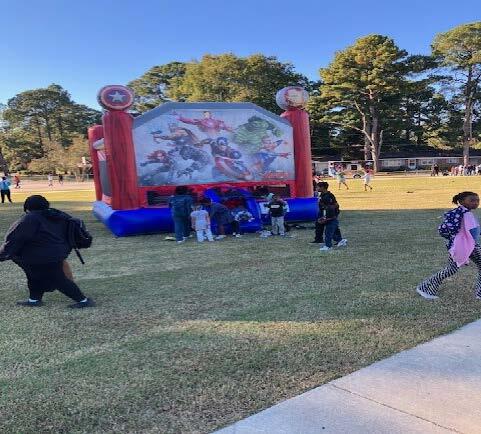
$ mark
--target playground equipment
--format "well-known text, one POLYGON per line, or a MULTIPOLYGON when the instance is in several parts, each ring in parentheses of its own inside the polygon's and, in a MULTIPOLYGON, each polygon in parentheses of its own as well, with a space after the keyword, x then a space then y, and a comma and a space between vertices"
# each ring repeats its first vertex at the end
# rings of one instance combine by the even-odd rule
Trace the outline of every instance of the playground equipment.
POLYGON ((173 231, 173 224, 167 202, 177 185, 186 185, 197 199, 204 197, 231 206, 242 204, 253 214, 254 221, 243 224, 244 231, 251 232, 261 229, 267 218, 264 206, 268 192, 280 193, 288 202, 287 222, 313 221, 317 216, 317 200, 313 198, 308 114, 303 110, 308 93, 300 87, 287 87, 278 92, 276 100, 285 111, 280 117, 251 103, 166 103, 135 118, 125 111, 133 104, 134 93, 126 86, 112 85, 100 89, 98 96, 99 103, 106 109, 102 124, 89 128, 89 140, 96 195, 93 212, 116 236, 120 236, 173 231))

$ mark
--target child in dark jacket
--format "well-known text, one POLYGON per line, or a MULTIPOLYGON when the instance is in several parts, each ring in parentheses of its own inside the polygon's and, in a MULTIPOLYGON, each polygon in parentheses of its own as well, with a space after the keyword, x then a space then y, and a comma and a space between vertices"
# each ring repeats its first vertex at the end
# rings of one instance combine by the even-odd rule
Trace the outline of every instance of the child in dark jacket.
POLYGON ((339 204, 329 196, 326 196, 320 199, 319 207, 323 214, 318 220, 318 224, 324 225, 325 235, 325 246, 320 248, 320 252, 330 251, 333 245, 333 241, 337 242, 338 247, 347 246, 347 240, 343 239, 340 231, 338 218, 339 212, 339 204))
POLYGON ((64 270, 66 259, 71 251, 70 245, 67 239, 67 228, 69 215, 60 211, 50 208, 49 202, 42 196, 36 195, 27 198, 24 205, 25 215, 15 222, 10 228, 6 235, 4 243, 0 247, 0 261, 12 260, 23 269, 26 275, 30 295, 27 301, 17 302, 18 305, 35 307, 41 306, 44 293, 52 291, 56 289, 75 301, 70 307, 79 308, 94 306, 93 300, 85 296, 74 282, 66 274, 64 270))

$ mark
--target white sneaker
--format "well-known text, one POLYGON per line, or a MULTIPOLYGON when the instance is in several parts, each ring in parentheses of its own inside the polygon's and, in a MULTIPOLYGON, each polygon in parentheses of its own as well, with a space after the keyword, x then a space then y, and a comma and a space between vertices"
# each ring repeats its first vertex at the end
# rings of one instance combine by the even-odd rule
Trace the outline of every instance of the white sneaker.
POLYGON ((215 240, 221 240, 225 238, 225 235, 219 235, 215 237, 215 240))
POLYGON ((339 241, 337 245, 337 247, 342 247, 347 246, 347 239, 343 239, 339 241))
POLYGON ((186 240, 184 240, 177 241, 178 244, 186 242, 184 241, 186 240))
POLYGON ((320 248, 319 251, 324 252, 332 250, 333 249, 326 246, 324 246, 320 248))
POLYGON ((236 234, 234 235, 236 238, 240 238, 242 236, 240 234, 236 234))
POLYGON ((437 296, 435 296, 427 293, 423 291, 418 287, 417 289, 416 287, 416 292, 421 296, 426 299, 430 300, 434 300, 440 298, 437 296))

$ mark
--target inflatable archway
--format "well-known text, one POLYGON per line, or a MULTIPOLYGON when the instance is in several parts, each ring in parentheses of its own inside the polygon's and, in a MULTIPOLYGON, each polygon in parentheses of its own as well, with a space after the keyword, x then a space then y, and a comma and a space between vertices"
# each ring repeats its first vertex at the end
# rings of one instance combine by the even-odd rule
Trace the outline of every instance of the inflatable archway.
POLYGON ((244 230, 255 231, 261 228, 266 219, 263 206, 266 192, 278 192, 286 198, 289 208, 286 221, 313 221, 317 214, 317 202, 312 196, 311 160, 308 115, 302 108, 305 90, 296 87, 284 89, 277 94, 278 103, 287 109, 281 117, 250 103, 166 103, 135 118, 125 111, 133 102, 133 91, 123 86, 112 85, 102 88, 98 96, 99 102, 106 110, 101 124, 89 129, 89 139, 96 194, 93 212, 115 235, 120 236, 173 231, 173 225, 167 201, 177 185, 187 185, 195 196, 228 203, 237 203, 240 199, 256 218, 244 230))

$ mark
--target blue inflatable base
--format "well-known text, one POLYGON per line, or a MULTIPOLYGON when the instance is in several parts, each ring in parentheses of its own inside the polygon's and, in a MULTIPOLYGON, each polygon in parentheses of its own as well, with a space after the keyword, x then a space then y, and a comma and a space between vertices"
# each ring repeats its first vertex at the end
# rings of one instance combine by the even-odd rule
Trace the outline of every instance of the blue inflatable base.
MULTIPOLYGON (((99 220, 117 237, 159 233, 173 233, 174 227, 169 208, 141 208, 133 210, 114 210, 108 205, 100 201, 96 201, 93 205, 93 214, 99 220)), ((312 222, 317 218, 318 211, 317 198, 295 198, 293 199, 287 199, 289 210, 285 217, 285 221, 289 223, 312 222)), ((253 198, 249 198, 247 202, 247 207, 254 217, 254 221, 248 222, 242 224, 242 230, 247 233, 251 233, 256 232, 261 229, 263 225, 269 224, 269 216, 265 214, 261 214, 259 205, 253 198)), ((215 231, 215 224, 212 229, 215 231)))

